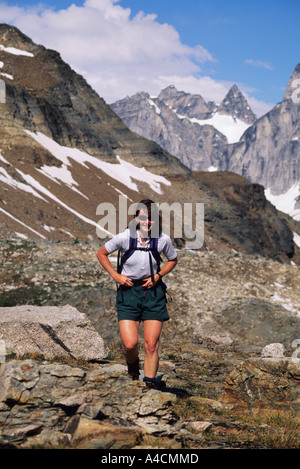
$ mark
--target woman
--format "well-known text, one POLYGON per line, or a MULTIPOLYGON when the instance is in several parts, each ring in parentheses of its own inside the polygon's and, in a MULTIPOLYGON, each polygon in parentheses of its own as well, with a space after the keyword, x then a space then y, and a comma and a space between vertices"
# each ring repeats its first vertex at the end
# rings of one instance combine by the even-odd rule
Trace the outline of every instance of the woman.
POLYGON ((177 254, 172 244, 170 237, 161 232, 161 223, 157 207, 153 201, 147 199, 141 201, 137 206, 135 217, 128 228, 124 232, 117 235, 103 245, 98 252, 97 256, 101 264, 118 284, 118 291, 116 301, 120 334, 123 344, 123 349, 128 367, 128 374, 134 379, 139 379, 138 329, 141 321, 143 321, 145 354, 144 367, 144 381, 148 387, 156 387, 157 383, 156 376, 159 360, 158 354, 159 340, 163 322, 169 319, 166 303, 164 285, 161 278, 171 271, 177 265, 177 254), (108 255, 117 250, 121 250, 123 257, 123 261, 119 272, 114 269, 109 260, 108 255), (168 260, 160 270, 160 262, 156 252, 164 254, 168 260), (130 245, 135 241, 135 247, 129 251, 130 245), (152 245, 155 239, 157 240, 156 250, 152 245))

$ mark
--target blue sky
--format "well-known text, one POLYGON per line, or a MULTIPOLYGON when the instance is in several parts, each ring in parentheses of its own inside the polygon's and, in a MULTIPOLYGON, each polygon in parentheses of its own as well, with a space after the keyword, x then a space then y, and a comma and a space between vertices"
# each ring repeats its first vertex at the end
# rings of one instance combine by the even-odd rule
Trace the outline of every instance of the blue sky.
POLYGON ((155 95, 170 83, 185 91, 200 94, 207 100, 220 101, 234 82, 245 94, 254 111, 260 116, 282 99, 286 85, 296 65, 300 62, 299 37, 300 2, 295 0, 254 0, 250 1, 192 0, 87 0, 0 1, 0 21, 16 25, 36 42, 59 51, 64 59, 77 71, 82 74, 103 98, 109 103, 140 91, 145 91, 155 95))
POLYGON ((245 1, 241 0, 217 1, 199 0, 181 1, 175 0, 171 1, 147 0, 129 1, 127 3, 135 13, 139 8, 148 13, 152 11, 158 12, 158 21, 171 23, 179 33, 183 42, 191 45, 202 44, 218 62, 204 67, 202 70, 221 80, 235 81, 246 84, 251 88, 257 89, 257 97, 270 101, 276 102, 282 99, 282 93, 293 70, 300 61, 300 2, 296 0, 279 1, 259 0, 245 1))

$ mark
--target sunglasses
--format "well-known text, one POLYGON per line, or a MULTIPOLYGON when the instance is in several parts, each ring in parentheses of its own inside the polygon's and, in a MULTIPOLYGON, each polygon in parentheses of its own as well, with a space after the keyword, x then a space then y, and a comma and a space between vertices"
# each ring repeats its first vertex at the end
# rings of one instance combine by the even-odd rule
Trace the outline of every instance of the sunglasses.
POLYGON ((150 222, 152 222, 156 220, 151 220, 151 219, 147 217, 149 216, 144 215, 138 215, 138 217, 140 220, 141 221, 145 221, 149 219, 150 222))

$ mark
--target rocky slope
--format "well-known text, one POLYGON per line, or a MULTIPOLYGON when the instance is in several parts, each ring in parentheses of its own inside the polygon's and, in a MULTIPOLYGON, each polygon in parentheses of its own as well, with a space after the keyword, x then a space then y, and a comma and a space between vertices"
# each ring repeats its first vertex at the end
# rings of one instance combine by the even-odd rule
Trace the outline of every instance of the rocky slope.
POLYGON ((82 77, 75 73, 61 58, 58 53, 37 45, 15 28, 1 24, 0 33, 1 41, 0 58, 3 63, 1 79, 6 83, 6 100, 1 106, 1 220, 3 236, 21 231, 26 237, 30 233, 40 237, 76 236, 81 232, 85 239, 89 235, 96 240, 95 230, 90 227, 97 224, 96 207, 103 201, 112 202, 117 206, 120 192, 126 195, 130 200, 139 199, 146 193, 154 197, 163 191, 159 183, 171 184, 164 176, 188 175, 188 171, 174 158, 155 144, 132 133, 91 88, 82 77), (61 229, 60 234, 50 232, 61 229))
POLYGON ((229 91, 220 105, 212 102, 206 103, 200 95, 194 95, 177 90, 173 85, 161 91, 155 98, 146 93, 142 92, 111 104, 111 108, 117 113, 131 130, 147 138, 156 142, 172 154, 176 156, 187 166, 193 170, 207 170, 211 168, 226 169, 223 155, 228 144, 238 140, 241 135, 256 119, 246 100, 235 84, 229 91))
MULTIPOLYGON (((299 267, 254 256, 178 251, 179 264, 166 280, 172 301, 168 303, 171 319, 164 326, 160 348, 160 371, 164 388, 146 392, 144 383, 128 381, 117 327, 115 305, 116 286, 95 258, 98 244, 76 243, 58 243, 47 241, 1 240, 1 304, 10 310, 15 305, 39 305, 50 309, 55 306, 71 311, 70 305, 87 316, 110 350, 109 355, 96 361, 93 357, 70 358, 63 355, 51 360, 40 351, 19 357, 11 350, 1 366, 0 407, 1 448, 100 448, 105 449, 152 448, 180 449, 229 448, 299 448, 299 348, 300 320, 299 267)), ((68 336, 65 326, 59 337, 62 343, 68 336)), ((140 352, 142 362, 144 357, 141 328, 140 352)), ((48 334, 48 339, 56 340, 54 334, 48 334)), ((49 325, 56 323, 50 314, 49 325)))
MULTIPOLYGON (((61 58, 58 53, 35 44, 17 29, 7 25, 0 25, 1 46, 0 50, 1 78, 6 84, 6 100, 1 105, 0 126, 0 224, 2 237, 37 238, 41 239, 95 241, 108 233, 100 229, 97 208, 103 202, 112 204, 116 209, 116 226, 119 222, 119 196, 123 196, 128 205, 147 196, 158 202, 193 204, 194 217, 197 202, 204 203, 206 216, 205 248, 227 250, 231 248, 245 252, 262 254, 287 261, 296 256, 292 230, 279 214, 266 203, 260 189, 250 185, 242 197, 237 197, 228 190, 226 198, 205 184, 175 157, 153 142, 130 131, 121 120, 91 88, 82 77, 75 73, 61 58), (244 220, 240 230, 231 230, 239 218, 244 220), (244 209, 247 203, 252 210, 244 209), (257 192, 260 199, 257 205, 257 192)), ((241 179, 236 184, 245 187, 245 181, 241 179)), ((184 232, 180 243, 186 239, 184 232)))

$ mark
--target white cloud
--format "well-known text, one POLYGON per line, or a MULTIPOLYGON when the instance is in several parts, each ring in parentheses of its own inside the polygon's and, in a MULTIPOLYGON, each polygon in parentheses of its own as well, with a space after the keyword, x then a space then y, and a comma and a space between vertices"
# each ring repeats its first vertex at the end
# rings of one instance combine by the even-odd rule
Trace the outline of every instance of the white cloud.
POLYGON ((86 0, 82 7, 73 4, 69 8, 57 11, 39 8, 34 9, 11 7, 0 4, 0 18, 7 22, 16 26, 38 43, 60 52, 63 59, 67 62, 78 72, 82 74, 104 99, 110 102, 123 97, 127 94, 141 90, 141 86, 147 89, 146 83, 151 84, 158 75, 173 74, 192 74, 200 71, 199 63, 214 60, 209 52, 200 45, 193 47, 188 46, 182 43, 178 33, 172 25, 157 23, 155 15, 147 15, 141 12, 132 18, 130 9, 117 4, 117 0, 86 0))
POLYGON ((249 105, 258 118, 262 116, 268 112, 274 107, 274 103, 269 103, 262 101, 256 99, 256 98, 249 96, 244 92, 243 93, 246 98, 249 105))
POLYGON ((252 66, 269 70, 273 70, 273 66, 268 62, 259 60, 248 59, 244 61, 247 64, 252 66))
POLYGON ((201 63, 215 61, 210 53, 200 45, 192 47, 183 44, 178 33, 174 27, 168 24, 160 24, 155 15, 141 12, 135 16, 131 16, 131 10, 122 6, 118 0, 86 0, 83 6, 72 5, 66 9, 55 11, 40 4, 33 7, 12 7, 0 2, 0 21, 15 25, 35 42, 58 51, 62 57, 72 68, 85 77, 88 82, 106 102, 110 103, 143 90, 155 95, 164 87, 173 84, 180 90, 201 94, 206 99, 220 102, 233 84, 214 80, 208 76, 200 77, 201 63))

